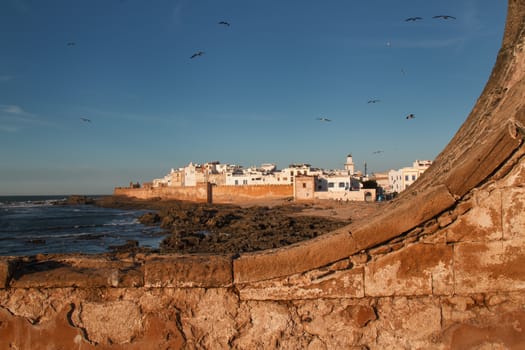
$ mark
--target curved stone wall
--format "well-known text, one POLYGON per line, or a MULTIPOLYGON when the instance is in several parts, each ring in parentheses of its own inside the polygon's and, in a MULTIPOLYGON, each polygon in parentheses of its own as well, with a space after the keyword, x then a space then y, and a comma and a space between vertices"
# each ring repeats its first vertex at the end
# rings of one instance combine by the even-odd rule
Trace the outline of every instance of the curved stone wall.
POLYGON ((279 249, 235 256, 184 256, 126 255, 114 260, 105 256, 42 256, 0 259, 0 349, 393 349, 525 349, 525 162, 523 140, 525 133, 525 0, 509 0, 505 34, 495 67, 483 92, 466 121, 432 166, 412 187, 375 216, 306 242, 279 249))

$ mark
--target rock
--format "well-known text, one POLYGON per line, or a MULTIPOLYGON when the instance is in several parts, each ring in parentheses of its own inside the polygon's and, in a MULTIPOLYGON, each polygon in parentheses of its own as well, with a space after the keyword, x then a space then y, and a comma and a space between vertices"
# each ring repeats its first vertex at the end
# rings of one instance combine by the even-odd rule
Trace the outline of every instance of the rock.
POLYGON ((158 213, 149 212, 144 214, 138 218, 139 222, 145 225, 156 225, 160 223, 161 222, 161 218, 158 213))
POLYGON ((81 195, 72 195, 63 201, 57 203, 57 204, 62 205, 82 205, 93 204, 95 203, 94 199, 81 195))

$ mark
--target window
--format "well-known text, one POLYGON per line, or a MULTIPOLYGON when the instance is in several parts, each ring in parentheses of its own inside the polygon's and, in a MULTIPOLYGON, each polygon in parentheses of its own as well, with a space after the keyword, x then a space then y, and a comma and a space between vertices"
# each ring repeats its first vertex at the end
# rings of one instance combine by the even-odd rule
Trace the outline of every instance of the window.
POLYGON ((343 182, 339 182, 338 185, 339 188, 345 188, 345 183, 343 182))
POLYGON ((409 175, 405 175, 405 181, 409 181, 409 175))
POLYGON ((329 182, 328 184, 328 188, 334 188, 334 183, 333 182, 329 182))
POLYGON ((238 185, 238 180, 235 180, 235 185, 238 185))
POLYGON ((302 187, 304 188, 308 187, 306 185, 306 183, 302 183, 302 187))
POLYGON ((416 175, 412 175, 412 181, 415 181, 416 179, 416 175))

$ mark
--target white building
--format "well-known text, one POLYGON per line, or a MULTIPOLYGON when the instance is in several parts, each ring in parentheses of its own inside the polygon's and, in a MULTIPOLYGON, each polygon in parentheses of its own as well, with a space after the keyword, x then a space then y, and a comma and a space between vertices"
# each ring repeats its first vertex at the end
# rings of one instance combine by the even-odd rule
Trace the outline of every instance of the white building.
POLYGON ((348 174, 349 175, 354 175, 355 173, 355 165, 354 167, 353 159, 351 154, 348 154, 347 157, 346 162, 344 167, 348 174))
POLYGON ((407 167, 397 170, 389 170, 389 183, 391 191, 399 193, 403 191, 420 177, 433 162, 429 160, 416 160, 411 167, 407 167))

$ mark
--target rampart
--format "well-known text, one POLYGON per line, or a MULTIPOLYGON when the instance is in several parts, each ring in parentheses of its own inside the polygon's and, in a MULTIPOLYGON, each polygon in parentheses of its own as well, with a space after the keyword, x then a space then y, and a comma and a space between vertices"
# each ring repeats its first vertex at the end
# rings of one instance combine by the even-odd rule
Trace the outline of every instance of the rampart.
POLYGON ((114 189, 114 195, 133 197, 140 199, 150 199, 155 198, 184 200, 196 202, 206 202, 209 196, 206 182, 195 186, 181 187, 142 187, 138 188, 118 187, 114 189))
POLYGON ((141 199, 149 199, 153 198, 185 200, 197 202, 230 203, 248 202, 254 200, 262 198, 267 199, 276 199, 293 198, 293 185, 242 185, 236 186, 214 185, 202 183, 196 186, 180 187, 160 187, 138 188, 126 188, 118 187, 114 189, 114 195, 133 197, 141 199))
POLYGON ((525 0, 510 0, 503 43, 490 79, 468 118, 452 140, 418 181, 375 216, 307 241, 279 249, 231 256, 173 255, 127 255, 114 259, 107 256, 67 256, 5 257, 0 260, 0 349, 361 349, 525 349, 525 150, 523 144, 525 133, 525 0))
POLYGON ((213 203, 234 203, 242 201, 248 201, 259 198, 274 199, 293 198, 293 184, 288 185, 255 185, 233 186, 213 186, 212 189, 213 203))

